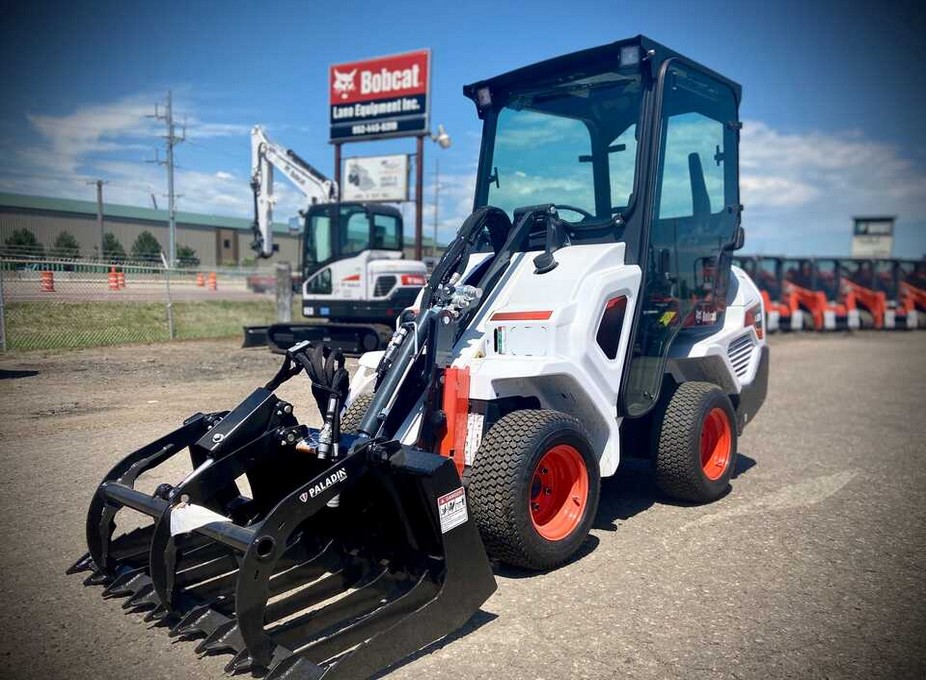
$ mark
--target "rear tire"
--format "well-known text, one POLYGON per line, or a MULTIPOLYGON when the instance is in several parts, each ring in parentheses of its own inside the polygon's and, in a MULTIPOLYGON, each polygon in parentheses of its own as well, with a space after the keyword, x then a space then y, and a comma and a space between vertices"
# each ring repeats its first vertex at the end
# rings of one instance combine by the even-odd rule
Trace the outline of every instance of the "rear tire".
POLYGON ((707 503, 718 499, 727 491, 735 464, 737 449, 736 418, 730 399, 725 392, 710 382, 687 382, 679 385, 667 402, 656 432, 655 453, 655 468, 657 484, 662 491, 675 499, 698 503, 707 503))
POLYGON ((341 417, 340 426, 342 434, 356 434, 362 420, 373 398, 373 393, 364 393, 357 396, 351 403, 341 417))
POLYGON ((505 563, 536 570, 550 569, 567 561, 585 541, 597 512, 600 493, 600 469, 585 429, 577 419, 564 413, 548 410, 518 410, 504 416, 494 424, 483 440, 476 455, 468 490, 472 511, 489 554, 505 563))

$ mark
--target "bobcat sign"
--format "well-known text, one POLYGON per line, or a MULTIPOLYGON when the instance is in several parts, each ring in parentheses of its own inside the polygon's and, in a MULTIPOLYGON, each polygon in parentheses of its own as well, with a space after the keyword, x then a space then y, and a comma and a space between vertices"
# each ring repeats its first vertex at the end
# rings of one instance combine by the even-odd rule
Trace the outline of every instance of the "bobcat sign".
POLYGON ((418 51, 331 66, 329 72, 330 136, 332 142, 358 141, 379 138, 415 135, 428 131, 430 60, 430 50, 418 51))

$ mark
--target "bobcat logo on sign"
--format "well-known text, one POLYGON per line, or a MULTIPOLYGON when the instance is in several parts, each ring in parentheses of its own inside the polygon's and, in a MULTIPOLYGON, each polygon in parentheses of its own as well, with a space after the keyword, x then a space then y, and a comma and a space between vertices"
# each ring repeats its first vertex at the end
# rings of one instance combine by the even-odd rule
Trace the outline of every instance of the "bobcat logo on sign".
POLYGON ((358 69, 355 69, 348 73, 342 73, 336 70, 333 71, 334 78, 333 89, 340 94, 341 98, 345 100, 348 96, 348 93, 355 89, 354 79, 358 69))

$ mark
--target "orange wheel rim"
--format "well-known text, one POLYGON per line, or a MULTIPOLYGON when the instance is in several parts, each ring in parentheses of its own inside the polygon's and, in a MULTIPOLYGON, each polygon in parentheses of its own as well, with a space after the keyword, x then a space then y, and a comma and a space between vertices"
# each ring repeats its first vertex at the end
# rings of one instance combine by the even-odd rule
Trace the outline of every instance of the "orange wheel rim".
POLYGON ((535 530, 544 538, 551 541, 563 540, 571 534, 581 522, 588 501, 589 477, 584 460, 577 449, 569 445, 560 444, 553 447, 547 451, 538 463, 533 474, 529 500, 531 519, 535 530))
POLYGON ((707 415, 702 426, 700 442, 700 458, 703 472, 709 480, 717 480, 724 474, 730 462, 732 445, 732 429, 726 413, 721 407, 715 407, 707 415))

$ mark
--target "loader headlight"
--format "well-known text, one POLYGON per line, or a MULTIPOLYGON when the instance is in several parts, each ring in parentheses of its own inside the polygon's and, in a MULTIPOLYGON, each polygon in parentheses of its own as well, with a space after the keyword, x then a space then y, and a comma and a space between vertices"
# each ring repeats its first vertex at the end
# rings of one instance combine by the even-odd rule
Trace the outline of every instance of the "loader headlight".
POLYGON ((479 107, 484 109, 492 106, 492 99, 489 87, 482 87, 476 90, 476 100, 479 107))
POLYGON ((640 52, 640 47, 636 45, 629 45, 621 47, 619 57, 620 67, 629 67, 638 65, 641 59, 640 52))

